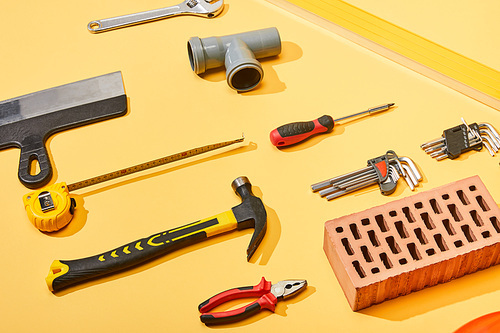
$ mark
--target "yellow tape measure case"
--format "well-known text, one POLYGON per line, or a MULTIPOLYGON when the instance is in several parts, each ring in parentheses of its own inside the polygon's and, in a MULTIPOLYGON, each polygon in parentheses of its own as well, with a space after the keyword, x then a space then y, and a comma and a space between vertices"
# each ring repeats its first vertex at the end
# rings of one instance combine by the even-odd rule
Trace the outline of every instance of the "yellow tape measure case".
POLYGON ((76 204, 75 200, 69 197, 69 192, 66 183, 60 182, 29 193, 23 197, 23 203, 29 219, 36 228, 42 231, 50 232, 58 230, 64 227, 71 221, 76 204))

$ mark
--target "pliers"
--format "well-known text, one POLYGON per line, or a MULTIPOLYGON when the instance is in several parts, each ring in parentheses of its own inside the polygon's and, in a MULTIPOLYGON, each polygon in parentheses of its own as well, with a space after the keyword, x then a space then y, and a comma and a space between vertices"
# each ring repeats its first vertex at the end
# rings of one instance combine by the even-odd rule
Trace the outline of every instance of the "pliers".
POLYGON ((200 320, 206 324, 222 324, 229 323, 244 319, 258 312, 263 309, 267 309, 274 312, 277 301, 294 295, 304 290, 307 285, 307 280, 286 280, 278 282, 274 284, 262 277, 260 283, 254 286, 243 287, 226 290, 208 299, 199 305, 198 308, 201 313, 200 320), (261 297, 248 305, 229 311, 206 313, 210 310, 228 301, 241 298, 246 298, 249 297, 261 297))

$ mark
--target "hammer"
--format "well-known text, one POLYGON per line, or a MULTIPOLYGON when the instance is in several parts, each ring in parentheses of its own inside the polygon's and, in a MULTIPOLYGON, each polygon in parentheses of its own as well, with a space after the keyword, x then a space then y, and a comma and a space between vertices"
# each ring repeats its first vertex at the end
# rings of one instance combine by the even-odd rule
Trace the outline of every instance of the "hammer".
POLYGON ((223 213, 176 228, 151 235, 104 253, 85 258, 73 260, 55 260, 51 265, 46 281, 48 288, 52 291, 59 291, 69 286, 101 276, 111 274, 139 264, 173 251, 202 241, 209 237, 236 229, 240 230, 253 227, 255 229, 247 250, 247 261, 253 255, 265 235, 267 227, 267 215, 262 200, 252 193, 251 184, 247 177, 238 177, 232 183, 232 189, 242 198, 242 203, 223 213))

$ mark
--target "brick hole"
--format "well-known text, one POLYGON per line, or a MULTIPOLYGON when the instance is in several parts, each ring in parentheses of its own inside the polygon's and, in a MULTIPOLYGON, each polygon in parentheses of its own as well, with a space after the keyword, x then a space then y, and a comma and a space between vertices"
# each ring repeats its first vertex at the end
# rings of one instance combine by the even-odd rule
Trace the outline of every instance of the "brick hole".
POLYGON ((442 221, 445 228, 448 233, 448 234, 452 236, 456 234, 455 230, 454 229, 449 220, 450 219, 445 219, 442 221))
POLYGON ((399 263, 402 265, 404 265, 408 263, 408 261, 404 258, 403 258, 399 260, 399 263))
POLYGON ((362 218, 361 222, 363 226, 369 225, 370 223, 369 219, 367 218, 363 219, 362 218))
POLYGON ((481 234, 483 238, 487 238, 491 237, 491 235, 489 231, 485 231, 481 233, 481 234))
POLYGON ((476 199, 479 205, 484 212, 489 211, 490 209, 487 204, 485 200, 484 200, 482 196, 476 196, 476 199))
POLYGON ((420 214, 421 217, 424 223, 427 228, 427 229, 431 230, 435 228, 435 226, 431 218, 427 212, 420 214))
POLYGON ((415 220, 413 216, 408 207, 404 207, 402 210, 407 220, 411 223, 415 222, 415 220))
POLYGON ((355 240, 357 240, 361 238, 359 231, 356 224, 354 223, 350 224, 349 226, 355 240))
POLYGON ((471 192, 476 191, 477 188, 473 185, 469 187, 469 189, 471 192))
POLYGON ((377 247, 380 246, 380 243, 374 231, 373 230, 369 230, 368 233, 369 238, 373 246, 377 247))
POLYGON ((374 275, 375 274, 380 272, 380 269, 377 267, 375 267, 371 269, 371 271, 374 275))
POLYGON ((416 228, 414 231, 414 232, 417 237, 417 238, 422 245, 424 245, 428 243, 428 241, 424 234, 423 234, 421 229, 420 228, 416 228))
POLYGON ((448 248, 444 240, 444 239, 441 234, 435 234, 434 237, 436 243, 440 250, 443 252, 448 250, 448 248))
POLYGON ((442 197, 444 200, 448 200, 449 199, 449 195, 447 194, 443 194, 442 197))
POLYGON ((366 274, 362 268, 359 262, 357 261, 353 261, 352 263, 356 271, 360 277, 361 278, 367 277, 366 276, 366 274))
POLYGON ((386 241, 389 246, 391 250, 394 254, 397 254, 401 252, 401 250, 399 246, 395 240, 393 236, 390 236, 386 238, 386 241))
POLYGON ((458 190, 457 193, 457 194, 463 205, 469 205, 470 203, 464 192, 462 190, 458 190))
POLYGON ((391 261, 390 262, 389 258, 386 253, 380 253, 379 256, 386 269, 389 269, 393 267, 391 261))
POLYGON ((427 248, 426 252, 428 256, 431 256, 435 254, 436 253, 434 249, 432 248, 428 249, 427 248))
POLYGON ((484 225, 484 224, 480 216, 477 212, 476 210, 472 210, 471 212, 470 210, 470 214, 472 218, 476 225, 480 227, 484 225))
POLYGON ((469 225, 462 225, 461 228, 468 242, 471 243, 477 240, 471 229, 469 225))
POLYGON ((500 224, 498 219, 494 216, 490 218, 490 220, 497 233, 500 233, 500 224))
POLYGON ((431 199, 430 202, 432 208, 435 214, 441 214, 442 212, 442 211, 439 205, 438 204, 436 199, 431 199))
POLYGON ((375 216, 375 219, 379 227, 382 232, 386 232, 388 231, 388 227, 386 222, 382 214, 380 214, 375 216))
POLYGON ((419 209, 423 208, 423 206, 422 202, 418 202, 414 204, 415 208, 419 209))
POLYGON ((338 227, 335 229, 337 233, 342 233, 343 232, 343 228, 339 226, 340 227, 338 227))
POLYGON ((367 247, 365 246, 361 246, 361 251, 367 263, 373 262, 373 259, 367 247))
POLYGON ((397 212, 393 210, 394 211, 390 211, 389 214, 392 218, 393 217, 397 216, 397 212))
POLYGON ((408 238, 408 233, 402 222, 403 221, 398 221, 394 223, 397 231, 398 231, 398 233, 402 239, 407 238, 408 238))
POLYGON ((462 217, 455 204, 451 204, 446 206, 448 207, 448 208, 455 221, 457 221, 457 222, 462 220, 462 217))
POLYGON ((454 242, 455 247, 458 248, 462 246, 463 246, 463 242, 460 240, 458 240, 454 242))
POLYGON ((422 259, 422 258, 415 244, 413 243, 409 243, 408 242, 407 247, 413 259, 417 261, 422 259))
POLYGON ((341 241, 348 255, 353 255, 354 253, 354 252, 347 238, 342 238, 341 241))

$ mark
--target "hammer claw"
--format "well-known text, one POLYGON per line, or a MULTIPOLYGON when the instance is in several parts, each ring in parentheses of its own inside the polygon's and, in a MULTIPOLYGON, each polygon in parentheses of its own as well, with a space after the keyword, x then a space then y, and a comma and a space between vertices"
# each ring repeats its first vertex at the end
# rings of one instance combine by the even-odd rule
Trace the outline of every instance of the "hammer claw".
POLYGON ((264 237, 267 229, 267 214, 262 200, 254 195, 251 189, 252 186, 247 177, 239 177, 233 181, 232 186, 235 191, 241 198, 243 202, 239 205, 231 209, 232 210, 237 221, 237 229, 254 228, 254 232, 247 250, 247 260, 249 261, 264 237))

